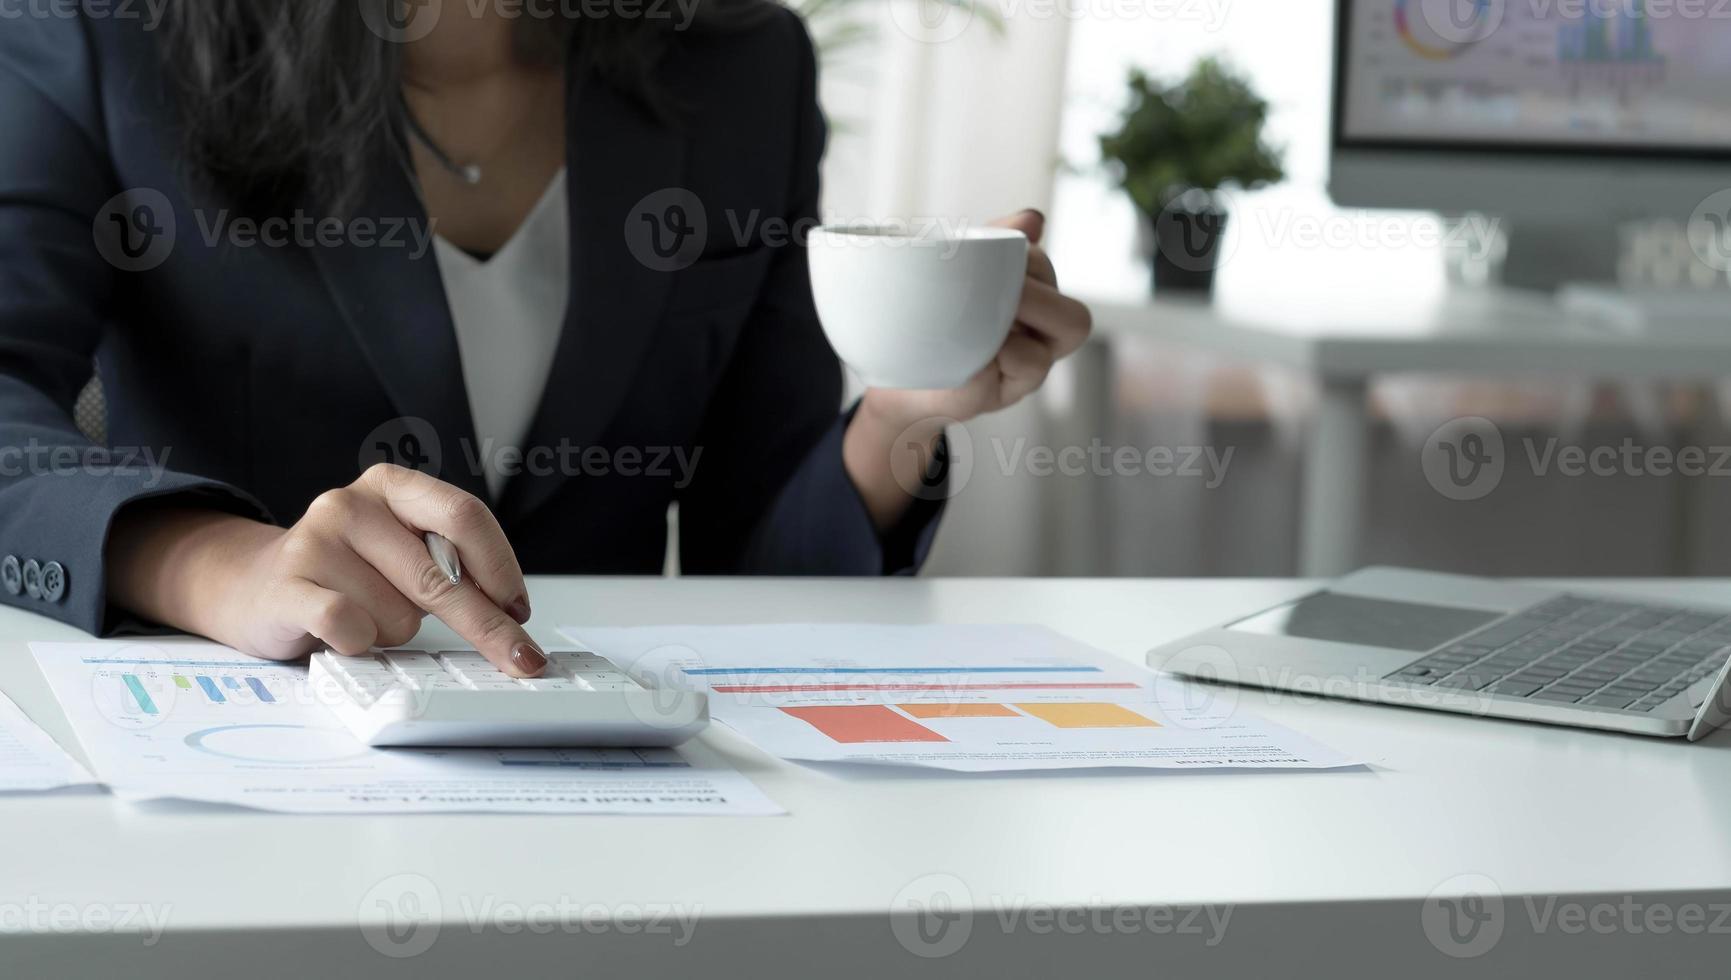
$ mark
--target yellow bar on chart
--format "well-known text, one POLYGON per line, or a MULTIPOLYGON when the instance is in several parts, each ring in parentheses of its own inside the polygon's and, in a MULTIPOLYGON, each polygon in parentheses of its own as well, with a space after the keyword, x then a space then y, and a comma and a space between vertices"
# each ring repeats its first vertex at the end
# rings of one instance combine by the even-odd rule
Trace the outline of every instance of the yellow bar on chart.
POLYGON ((1157 722, 1117 704, 1107 703, 1028 703, 1014 705, 1020 710, 1060 728, 1089 728, 1160 727, 1157 722))

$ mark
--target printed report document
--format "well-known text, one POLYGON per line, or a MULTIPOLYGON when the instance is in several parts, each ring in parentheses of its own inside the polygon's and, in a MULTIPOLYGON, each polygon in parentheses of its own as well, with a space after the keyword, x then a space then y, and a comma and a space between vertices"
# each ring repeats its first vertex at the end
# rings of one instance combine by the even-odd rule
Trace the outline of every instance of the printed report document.
POLYGON ((304 665, 259 660, 205 640, 170 640, 31 643, 31 648, 97 774, 116 794, 132 799, 170 797, 307 813, 468 811, 636 814, 778 814, 784 812, 744 777, 696 741, 676 749, 376 749, 358 742, 314 696, 304 665))
POLYGON ((897 764, 961 771, 990 771, 1124 767, 1154 769, 1329 769, 1359 764, 1295 732, 1264 720, 1238 706, 1237 689, 1213 689, 1155 672, 1037 626, 768 625, 696 627, 564 628, 566 637, 607 657, 648 687, 708 691, 711 714, 774 755, 793 760, 897 764))

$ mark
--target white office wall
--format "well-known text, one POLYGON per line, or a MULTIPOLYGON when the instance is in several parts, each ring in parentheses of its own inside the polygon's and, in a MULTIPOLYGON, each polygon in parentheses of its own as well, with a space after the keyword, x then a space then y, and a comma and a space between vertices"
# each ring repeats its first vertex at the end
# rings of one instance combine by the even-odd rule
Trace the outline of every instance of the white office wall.
POLYGON ((1269 131, 1270 141, 1285 148, 1289 179, 1283 185, 1241 199, 1221 280, 1222 294, 1278 289, 1301 289, 1320 280, 1334 286, 1358 284, 1396 299, 1444 288, 1444 274, 1435 249, 1401 243, 1396 234, 1377 236, 1374 228, 1435 225, 1435 218, 1421 215, 1353 215, 1334 208, 1324 193, 1328 170, 1334 0, 1197 0, 1183 3, 1139 3, 1123 5, 1138 16, 1082 18, 1073 25, 1061 150, 1071 168, 1058 184, 1053 253, 1063 261, 1072 287, 1096 296, 1137 296, 1147 292, 1147 268, 1136 248, 1136 215, 1098 167, 1098 134, 1112 128, 1123 102, 1127 71, 1134 65, 1163 78, 1177 79, 1203 56, 1219 55, 1247 74, 1273 108, 1269 131), (1342 247, 1310 247, 1302 234, 1324 229, 1359 240, 1342 247))

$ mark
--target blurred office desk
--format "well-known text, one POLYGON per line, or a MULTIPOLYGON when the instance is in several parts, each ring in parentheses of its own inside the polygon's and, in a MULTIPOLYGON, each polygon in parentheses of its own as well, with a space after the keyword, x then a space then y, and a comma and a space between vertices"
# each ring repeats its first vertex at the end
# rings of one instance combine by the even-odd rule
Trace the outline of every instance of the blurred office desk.
POLYGON ((1390 298, 1383 290, 1363 293, 1322 283, 1307 288, 1223 291, 1216 303, 1180 298, 1133 302, 1090 301, 1102 340, 1083 354, 1084 391, 1110 391, 1110 340, 1117 335, 1145 337, 1227 356, 1275 364, 1310 374, 1318 390, 1317 413, 1309 433, 1301 508, 1300 574, 1332 577, 1357 567, 1367 448, 1367 386, 1375 376, 1400 373, 1454 374, 1506 378, 1535 375, 1628 380, 1717 380, 1731 371, 1731 313, 1712 322, 1640 332, 1621 330, 1589 316, 1567 314, 1547 295, 1487 289, 1440 290, 1390 298))
MULTIPOLYGON (((778 762, 718 727, 703 736, 790 813, 787 817, 292 816, 186 804, 135 807, 93 792, 0 799, 0 977, 455 977, 990 977, 1601 977, 1722 975, 1731 935, 1731 732, 1691 744, 1243 691, 1240 704, 1370 762, 1368 769, 1313 773, 1070 773, 961 777, 891 768, 847 774, 778 762), (624 915, 674 908, 698 916, 690 938, 593 927, 544 927, 560 908, 624 915), (71 924, 145 903, 169 916, 161 942, 75 931, 71 924), (1478 889, 1497 890, 1456 917, 1426 896, 1478 889), (52 930, 18 936, 23 909, 57 912, 52 930), (404 881, 436 887, 437 901, 411 905, 404 881), (383 948, 379 953, 359 929, 394 922, 383 948), (889 914, 914 905, 935 912, 922 920, 889 914)), ((549 640, 558 619, 605 625, 726 621, 1039 622, 1133 660, 1151 645, 1303 593, 1300 581, 968 580, 821 581, 543 579, 532 583, 537 632, 549 640)), ((0 611, 0 686, 69 748, 69 732, 24 643, 78 634, 16 611, 0 611)), ((1731 602, 1731 582, 1649 582, 1638 591, 1668 599, 1731 602)))

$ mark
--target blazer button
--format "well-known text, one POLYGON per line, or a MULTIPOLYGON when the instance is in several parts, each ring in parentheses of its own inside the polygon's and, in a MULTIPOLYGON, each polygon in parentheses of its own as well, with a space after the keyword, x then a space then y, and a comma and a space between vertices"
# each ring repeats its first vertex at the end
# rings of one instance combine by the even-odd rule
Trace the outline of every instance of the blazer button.
POLYGON ((0 562, 0 586, 3 586, 6 592, 14 596, 20 595, 23 590, 22 568, 19 559, 14 555, 6 555, 0 562))
POLYGON ((51 561, 42 567, 41 576, 41 587, 44 599, 51 603, 58 603, 62 601, 67 589, 67 576, 64 568, 58 561, 51 561))
POLYGON ((30 599, 42 599, 41 580, 41 567, 37 559, 31 559, 24 562, 22 568, 22 578, 24 591, 30 599))

